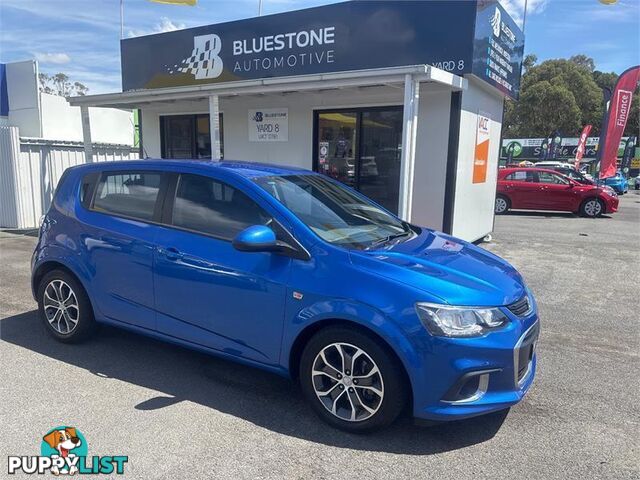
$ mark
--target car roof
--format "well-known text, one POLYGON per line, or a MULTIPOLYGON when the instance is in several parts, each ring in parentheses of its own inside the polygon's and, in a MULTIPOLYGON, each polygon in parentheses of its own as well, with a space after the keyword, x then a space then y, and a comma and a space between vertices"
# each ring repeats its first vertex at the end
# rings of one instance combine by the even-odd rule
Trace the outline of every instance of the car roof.
POLYGON ((227 172, 246 178, 252 178, 268 176, 275 176, 298 175, 304 174, 317 175, 312 171, 296 167, 256 162, 224 160, 226 161, 214 161, 206 159, 174 159, 170 160, 164 159, 146 159, 142 160, 130 160, 110 162, 100 162, 80 165, 75 168, 92 171, 99 170, 114 170, 155 167, 163 168, 168 167, 190 167, 197 166, 204 170, 211 169, 212 171, 222 169, 227 172))
POLYGON ((507 167, 509 168, 502 169, 501 172, 510 173, 514 171, 524 171, 547 172, 555 174, 563 175, 556 171, 550 168, 530 167, 507 167))

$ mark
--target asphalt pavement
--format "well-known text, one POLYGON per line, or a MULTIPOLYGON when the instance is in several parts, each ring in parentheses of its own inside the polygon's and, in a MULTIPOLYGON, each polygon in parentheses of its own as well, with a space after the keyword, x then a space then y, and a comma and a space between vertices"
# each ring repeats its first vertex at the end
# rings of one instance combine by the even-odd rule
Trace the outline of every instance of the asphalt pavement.
POLYGON ((406 418, 384 432, 362 436, 346 434, 323 424, 306 406, 297 388, 280 377, 107 327, 95 339, 75 347, 56 343, 43 331, 29 287, 29 261, 36 239, 23 233, 0 232, 0 423, 3 433, 0 448, 0 477, 6 478, 8 455, 38 455, 42 436, 57 425, 76 426, 86 438, 90 455, 128 455, 124 478, 147 479, 254 478, 490 479, 640 478, 639 304, 640 300, 640 194, 631 192, 621 198, 620 212, 604 218, 588 219, 560 213, 512 213, 497 218, 492 242, 482 246, 510 261, 520 270, 537 297, 542 324, 537 377, 528 397, 509 411, 470 420, 421 428, 406 418))

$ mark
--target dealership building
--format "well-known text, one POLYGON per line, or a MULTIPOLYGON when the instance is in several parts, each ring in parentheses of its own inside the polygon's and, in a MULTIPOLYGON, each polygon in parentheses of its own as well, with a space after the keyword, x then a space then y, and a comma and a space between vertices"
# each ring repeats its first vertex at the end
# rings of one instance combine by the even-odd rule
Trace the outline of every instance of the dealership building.
MULTIPOLYGON (((123 92, 69 98, 70 103, 86 113, 89 107, 113 107, 139 110, 143 156, 155 158, 203 158, 257 161, 298 166, 331 176, 359 190, 409 222, 442 230, 471 241, 482 238, 493 229, 493 212, 504 98, 517 98, 524 42, 521 30, 497 0, 466 1, 356 1, 121 40, 123 92)), ((91 120, 84 114, 85 140, 91 140, 91 120)))

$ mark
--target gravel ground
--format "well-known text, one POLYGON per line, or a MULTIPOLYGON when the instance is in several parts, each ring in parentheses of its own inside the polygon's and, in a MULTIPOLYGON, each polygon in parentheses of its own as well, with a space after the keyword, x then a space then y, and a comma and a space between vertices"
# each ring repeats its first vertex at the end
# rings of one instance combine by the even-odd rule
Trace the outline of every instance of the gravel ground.
POLYGON ((542 321, 537 378, 526 399, 509 412, 427 428, 415 426, 406 418, 387 431, 367 436, 347 435, 322 424, 305 405, 297 389, 280 377, 106 327, 97 338, 78 346, 61 345, 48 337, 39 323, 29 289, 29 259, 36 239, 30 236, 0 231, 0 419, 5 439, 0 447, 3 476, 8 455, 39 455, 40 438, 52 427, 65 424, 78 427, 87 439, 90 455, 129 455, 125 478, 143 479, 166 478, 454 478, 459 479, 498 478, 639 478, 639 376, 640 194, 632 192, 621 198, 620 212, 608 218, 584 219, 568 214, 514 213, 497 218, 492 242, 483 246, 511 261, 523 274, 537 296, 542 321))

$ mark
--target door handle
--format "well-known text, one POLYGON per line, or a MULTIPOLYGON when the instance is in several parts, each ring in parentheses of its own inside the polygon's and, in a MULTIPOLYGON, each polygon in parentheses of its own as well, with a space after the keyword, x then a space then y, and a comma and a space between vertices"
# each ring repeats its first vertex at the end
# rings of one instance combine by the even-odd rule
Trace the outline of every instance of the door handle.
POLYGON ((161 256, 162 255, 168 259, 168 260, 173 261, 180 260, 183 256, 183 255, 179 250, 174 247, 160 247, 158 248, 158 252, 161 256))

